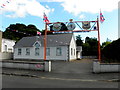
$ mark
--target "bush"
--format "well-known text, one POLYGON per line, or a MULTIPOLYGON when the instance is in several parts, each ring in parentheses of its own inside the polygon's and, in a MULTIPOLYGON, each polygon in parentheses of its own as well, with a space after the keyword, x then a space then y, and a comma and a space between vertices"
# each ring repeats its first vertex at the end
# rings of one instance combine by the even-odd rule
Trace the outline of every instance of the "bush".
POLYGON ((120 39, 119 39, 115 41, 114 41, 110 44, 109 44, 105 47, 103 49, 102 53, 104 57, 104 59, 105 59, 109 62, 119 62, 120 64, 120 39))

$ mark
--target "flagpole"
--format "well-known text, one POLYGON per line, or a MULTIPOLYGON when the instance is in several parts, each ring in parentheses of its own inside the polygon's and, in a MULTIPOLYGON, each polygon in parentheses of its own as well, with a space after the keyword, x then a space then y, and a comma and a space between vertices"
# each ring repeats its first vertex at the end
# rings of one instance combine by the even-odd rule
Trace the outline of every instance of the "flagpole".
POLYGON ((44 40, 44 60, 46 60, 46 53, 47 41, 47 26, 49 22, 49 21, 45 13, 44 12, 43 19, 45 23, 45 27, 44 40))
POLYGON ((44 60, 46 60, 46 53, 47 41, 47 23, 45 23, 45 28, 44 41, 44 60))
POLYGON ((97 21, 98 33, 98 60, 101 61, 101 55, 100 42, 100 31, 99 22, 99 18, 97 16, 97 21))

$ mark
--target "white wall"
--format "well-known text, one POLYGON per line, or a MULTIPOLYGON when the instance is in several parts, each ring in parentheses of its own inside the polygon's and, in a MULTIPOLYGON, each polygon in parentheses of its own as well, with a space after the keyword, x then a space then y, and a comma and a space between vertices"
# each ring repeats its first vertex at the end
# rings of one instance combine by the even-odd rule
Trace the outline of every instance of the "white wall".
POLYGON ((6 39, 2 39, 2 52, 12 52, 14 51, 13 46, 15 45, 15 41, 13 40, 6 39), (5 49, 5 44, 7 47, 7 51, 5 49), (11 48, 11 51, 10 50, 11 48))
POLYGON ((77 55, 76 53, 77 56, 77 59, 82 59, 80 50, 78 53, 77 51, 77 55))
POLYGON ((76 58, 76 43, 73 35, 71 42, 70 41, 69 52, 69 56, 70 60, 75 60, 76 58), (71 56, 71 47, 73 52, 71 56), (75 56, 74 53, 74 48, 75 50, 75 56))
POLYGON ((15 62, 16 61, 12 62, 14 61, 10 62, 6 62, 8 61, 1 62, 0 60, 0 68, 4 67, 7 68, 12 68, 23 69, 36 70, 41 70, 39 71, 43 70, 41 71, 45 70, 43 71, 51 72, 51 61, 39 62, 31 62, 33 63, 25 62, 17 62, 19 61, 15 62), (36 66, 39 65, 39 67, 36 66))
MULTIPOLYGON (((32 59, 43 60, 44 58, 44 48, 42 47, 40 47, 40 55, 39 56, 35 56, 35 47, 25 47, 25 48, 21 48, 22 50, 22 55, 18 55, 18 48, 15 48, 14 57, 14 59, 32 59), (30 55, 26 55, 26 48, 31 48, 30 49, 30 55)), ((56 48, 58 47, 49 47, 50 49, 50 56, 46 56, 46 59, 49 60, 68 60, 68 51, 67 53, 68 49, 68 46, 58 46, 62 48, 62 56, 56 56, 56 48)))
POLYGON ((0 61, 6 59, 12 59, 13 57, 13 53, 4 52, 0 52, 0 61))
POLYGON ((48 61, 49 60, 53 60, 51 59, 56 60, 68 60, 68 47, 66 46, 57 46, 62 48, 62 55, 60 56, 56 56, 56 48, 58 47, 50 47, 50 53, 51 51, 50 56, 47 56, 48 61))
POLYGON ((120 68, 119 70, 120 64, 115 63, 117 64, 112 63, 114 64, 110 63, 101 63, 97 60, 94 60, 93 63, 93 72, 95 73, 108 72, 120 72, 120 68))

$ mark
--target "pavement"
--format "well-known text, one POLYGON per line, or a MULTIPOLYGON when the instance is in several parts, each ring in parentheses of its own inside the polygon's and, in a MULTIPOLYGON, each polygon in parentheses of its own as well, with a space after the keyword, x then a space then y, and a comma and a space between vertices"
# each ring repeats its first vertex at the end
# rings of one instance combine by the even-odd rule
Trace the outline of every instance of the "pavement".
POLYGON ((100 81, 115 82, 120 82, 120 73, 100 73, 98 74, 92 73, 92 64, 93 60, 92 59, 90 60, 85 59, 83 60, 77 60, 69 62, 63 61, 52 61, 52 71, 50 72, 36 71, 32 70, 28 70, 14 69, 6 68, 2 68, 2 74, 5 75, 23 76, 30 77, 34 77, 43 79, 58 80, 77 81, 87 81, 91 82, 100 81))

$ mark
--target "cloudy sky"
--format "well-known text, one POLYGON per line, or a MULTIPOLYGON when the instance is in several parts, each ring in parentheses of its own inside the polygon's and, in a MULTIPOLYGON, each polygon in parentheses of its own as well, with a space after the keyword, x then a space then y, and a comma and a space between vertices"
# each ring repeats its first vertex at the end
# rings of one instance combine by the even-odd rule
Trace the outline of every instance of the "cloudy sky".
MULTIPOLYGON (((74 21, 78 21, 85 20, 83 21, 92 20, 96 20, 98 15, 100 14, 100 8, 105 18, 105 20, 100 26, 101 42, 104 42, 108 38, 112 40, 116 40, 118 37, 118 4, 119 0, 0 0, 0 21, 1 19, 0 26, 0 30, 4 31, 10 24, 22 23, 27 25, 29 24, 33 24, 38 27, 37 28, 41 30, 44 29, 43 15, 44 11, 48 17, 48 18, 50 21, 51 22, 55 22, 59 21, 64 22, 69 21, 70 18, 74 19, 74 21)), ((75 35, 81 34, 83 40, 86 36, 93 37, 97 37, 97 32, 91 32, 89 33, 76 33, 75 35)))

